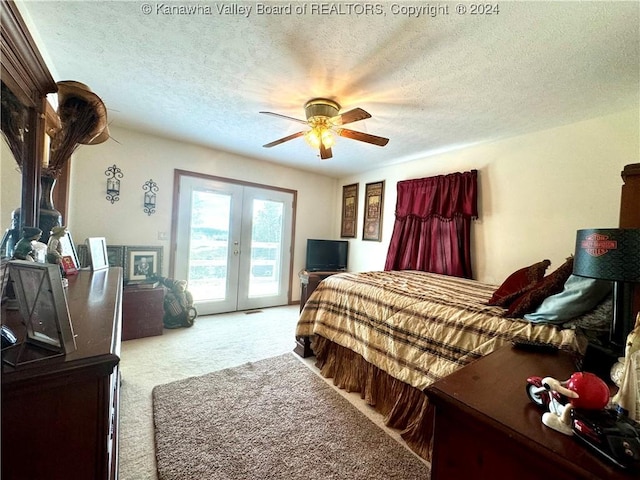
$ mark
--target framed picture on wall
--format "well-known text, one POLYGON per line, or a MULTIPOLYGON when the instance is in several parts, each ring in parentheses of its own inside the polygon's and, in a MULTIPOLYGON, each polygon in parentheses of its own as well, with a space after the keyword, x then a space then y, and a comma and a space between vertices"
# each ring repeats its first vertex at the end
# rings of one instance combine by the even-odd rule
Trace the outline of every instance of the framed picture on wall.
POLYGON ((124 263, 125 279, 129 281, 144 280, 150 277, 156 276, 160 276, 162 272, 162 256, 163 246, 125 246, 125 256, 124 263))
POLYGON ((366 184, 365 191, 364 217, 363 232, 362 240, 382 241, 382 218, 384 198, 384 180, 377 182, 366 184))
POLYGON ((358 183, 354 184, 343 186, 342 207, 341 237, 346 238, 356 238, 358 199, 358 183))

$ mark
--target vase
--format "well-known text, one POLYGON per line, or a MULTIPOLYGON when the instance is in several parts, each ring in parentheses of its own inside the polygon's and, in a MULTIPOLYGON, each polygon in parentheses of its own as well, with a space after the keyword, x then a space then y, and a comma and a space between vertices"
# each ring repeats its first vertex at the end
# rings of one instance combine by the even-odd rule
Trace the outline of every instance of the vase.
MULTIPOLYGON (((42 230, 42 235, 39 241, 46 244, 48 241, 51 231, 54 226, 62 226, 62 217, 60 212, 55 209, 52 196, 57 178, 43 175, 40 178, 41 187, 40 206, 40 212, 37 226, 42 230)), ((19 240, 21 227, 21 209, 17 208, 12 213, 12 223, 11 228, 14 233, 15 241, 19 240)))
POLYGON ((53 191, 57 179, 49 176, 40 176, 41 186, 40 209, 38 228, 42 230, 42 236, 40 241, 47 244, 51 231, 54 226, 62 226, 62 217, 60 212, 56 210, 53 201, 53 191))

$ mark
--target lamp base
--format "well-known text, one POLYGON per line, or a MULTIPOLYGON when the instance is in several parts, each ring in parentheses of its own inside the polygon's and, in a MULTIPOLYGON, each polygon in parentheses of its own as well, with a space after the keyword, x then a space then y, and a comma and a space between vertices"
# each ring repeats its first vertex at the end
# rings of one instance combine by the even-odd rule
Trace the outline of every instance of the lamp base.
POLYGON ((591 372, 607 382, 611 381, 611 368, 618 360, 618 358, 624 355, 624 348, 613 345, 605 345, 589 342, 581 364, 579 367, 581 371, 591 372))

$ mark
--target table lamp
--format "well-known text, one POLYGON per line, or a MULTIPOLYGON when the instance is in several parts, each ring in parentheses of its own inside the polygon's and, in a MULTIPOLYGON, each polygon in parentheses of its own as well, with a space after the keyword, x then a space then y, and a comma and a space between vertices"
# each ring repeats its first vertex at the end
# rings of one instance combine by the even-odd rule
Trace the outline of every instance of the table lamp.
POLYGON ((610 328, 608 345, 604 346, 614 358, 624 355, 624 346, 627 337, 634 325, 633 306, 633 283, 640 283, 640 229, 602 228, 604 229, 583 229, 577 231, 573 273, 580 276, 613 281, 613 316, 610 328))

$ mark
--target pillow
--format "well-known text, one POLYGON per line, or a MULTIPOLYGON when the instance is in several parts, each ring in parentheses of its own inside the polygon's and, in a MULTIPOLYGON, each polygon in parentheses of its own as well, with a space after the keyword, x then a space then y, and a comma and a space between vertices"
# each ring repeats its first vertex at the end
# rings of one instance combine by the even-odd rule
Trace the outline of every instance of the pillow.
POLYGON ((551 263, 548 259, 520 269, 511 274, 493 294, 491 298, 488 302, 488 305, 493 305, 504 306, 508 303, 511 296, 522 293, 523 289, 534 285, 543 278, 546 270, 551 263))
POLYGON ((506 316, 512 318, 517 317, 521 317, 525 314, 533 311, 542 303, 544 299, 554 294, 561 292, 565 283, 573 272, 573 258, 571 255, 567 261, 556 270, 544 278, 513 301, 509 307, 506 316))
POLYGON ((594 309, 567 322, 562 325, 562 328, 570 328, 583 331, 584 332, 609 332, 613 316, 613 295, 609 293, 594 309))
POLYGON ((565 283, 562 292, 550 296, 545 299, 534 312, 525 314, 524 318, 534 323, 562 323, 592 310, 612 291, 612 282, 570 275, 568 279, 565 283))

